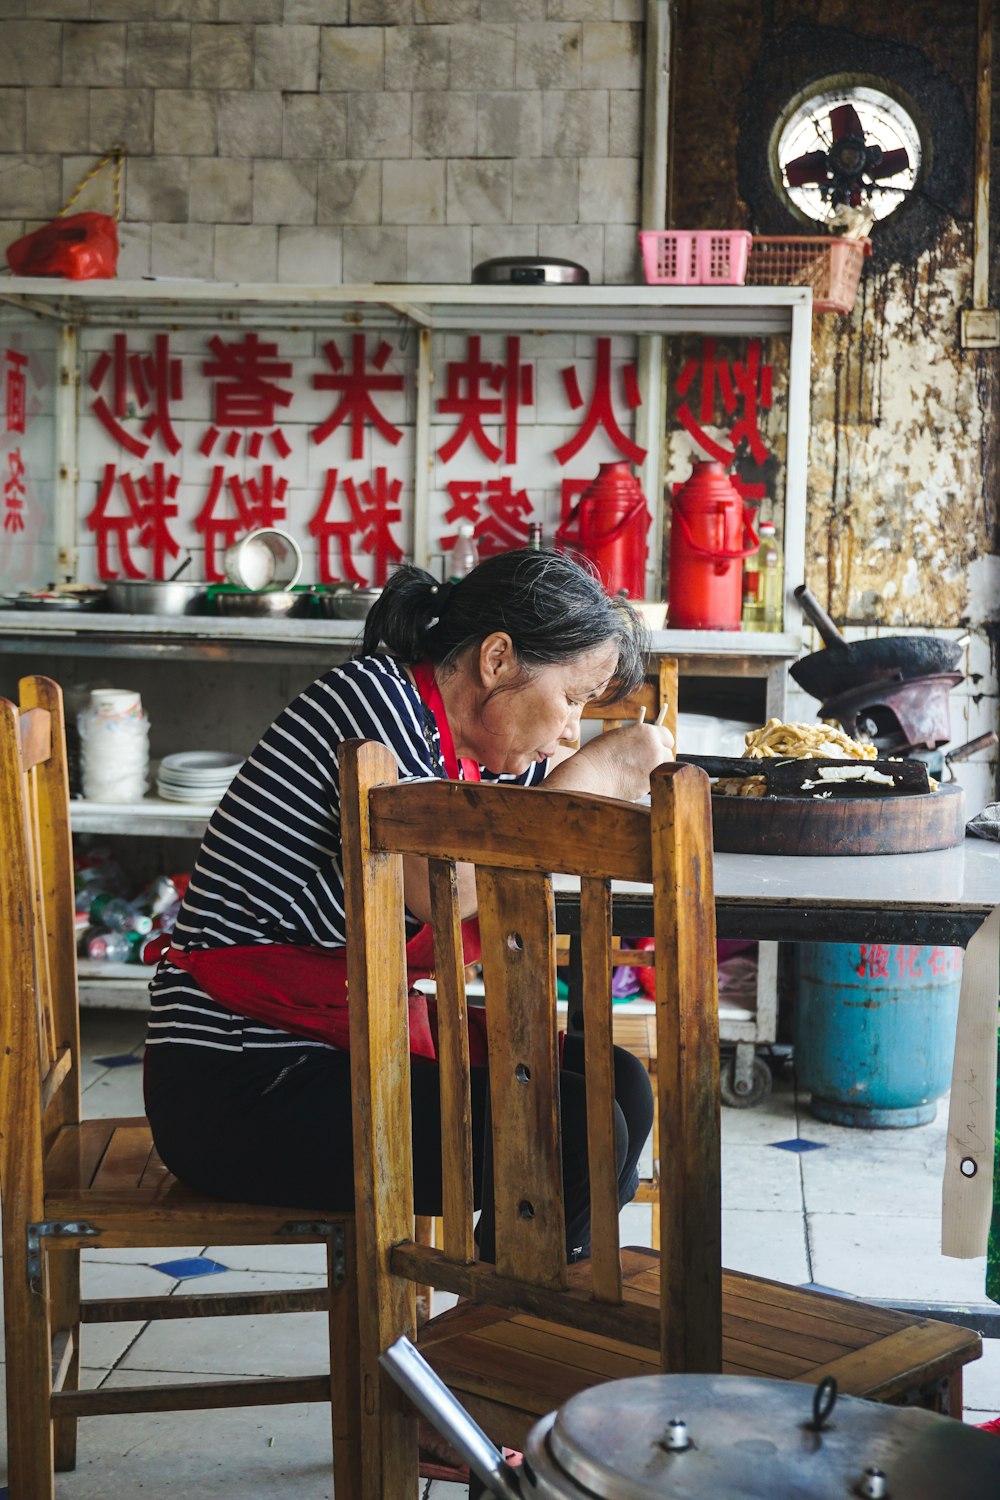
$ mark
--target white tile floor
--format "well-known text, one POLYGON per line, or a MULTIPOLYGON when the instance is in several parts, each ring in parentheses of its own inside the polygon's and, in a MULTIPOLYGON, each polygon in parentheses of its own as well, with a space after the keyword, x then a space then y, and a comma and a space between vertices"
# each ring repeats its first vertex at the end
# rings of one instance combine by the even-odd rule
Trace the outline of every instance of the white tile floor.
MULTIPOLYGON (((782 1073, 768 1102, 751 1110, 723 1109, 723 1234, 726 1265, 797 1283, 811 1281, 864 1297, 983 1303, 983 1261, 950 1261, 939 1254, 939 1182, 945 1142, 945 1110, 932 1125, 906 1131, 860 1132, 822 1124, 812 1118, 792 1079, 782 1073), (795 1155, 772 1144, 800 1136, 825 1148, 795 1155)), ((320 1500, 332 1494, 328 1419, 325 1407, 313 1406, 91 1419, 81 1422, 78 1468, 57 1479, 58 1500, 172 1500, 179 1496, 320 1500)), ((87 1327, 84 1334, 85 1382, 90 1385, 165 1381, 194 1375, 312 1372, 324 1366, 326 1325, 318 1314, 264 1320, 238 1319, 87 1327)), ((192 1246, 184 1250, 87 1253, 84 1294, 103 1295, 163 1291, 166 1277, 150 1263, 203 1253, 232 1268, 212 1278, 212 1291, 303 1284, 303 1272, 320 1274, 320 1248, 244 1249, 192 1246)), ((85 1108, 91 1116, 141 1111, 139 1066, 104 1067, 96 1059, 125 1054, 141 1057, 143 1019, 134 1013, 84 1012, 85 1108)), ((966 1420, 982 1421, 1000 1414, 1000 1340, 988 1341, 984 1358, 966 1371, 966 1420)), ((647 1243, 650 1210, 636 1206, 623 1211, 625 1242, 647 1243)), ((465 1500, 466 1488, 436 1481, 422 1500, 465 1500)), ((5 1500, 5 1434, 0 1431, 0 1500, 5 1500)), ((202 1282, 168 1282, 179 1297, 206 1285, 202 1282)))

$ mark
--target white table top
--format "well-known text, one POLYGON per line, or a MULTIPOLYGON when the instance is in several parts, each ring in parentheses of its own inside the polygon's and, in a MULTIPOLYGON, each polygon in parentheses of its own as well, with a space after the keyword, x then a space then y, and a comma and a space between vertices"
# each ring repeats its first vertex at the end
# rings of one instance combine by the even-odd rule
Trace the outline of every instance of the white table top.
POLYGON ((960 847, 919 854, 804 857, 718 853, 714 858, 716 896, 727 900, 801 903, 818 901, 845 906, 872 905, 920 908, 931 904, 987 913, 1000 902, 1000 843, 967 837, 960 847))
MULTIPOLYGON (((1000 843, 969 837, 957 848, 926 853, 885 856, 829 856, 803 857, 717 853, 713 859, 719 935, 797 940, 930 942, 964 944, 1000 900, 1000 843)), ((621 883, 613 889, 637 910, 650 898, 650 888, 621 883)), ((556 878, 556 890, 569 894, 570 882, 556 878)))

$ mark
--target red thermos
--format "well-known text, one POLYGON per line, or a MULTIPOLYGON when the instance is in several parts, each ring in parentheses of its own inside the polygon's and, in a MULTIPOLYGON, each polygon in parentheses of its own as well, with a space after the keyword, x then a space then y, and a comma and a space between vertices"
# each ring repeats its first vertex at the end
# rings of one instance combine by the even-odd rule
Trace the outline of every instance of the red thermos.
POLYGON ((556 533, 555 540, 582 555, 594 565, 607 591, 640 599, 644 597, 649 525, 651 518, 642 489, 626 461, 600 465, 597 477, 584 492, 556 533))
POLYGON ((733 630, 740 628, 742 600, 742 559, 757 549, 757 538, 752 527, 752 514, 721 462, 695 461, 690 478, 673 488, 668 604, 668 623, 671 628, 733 630))

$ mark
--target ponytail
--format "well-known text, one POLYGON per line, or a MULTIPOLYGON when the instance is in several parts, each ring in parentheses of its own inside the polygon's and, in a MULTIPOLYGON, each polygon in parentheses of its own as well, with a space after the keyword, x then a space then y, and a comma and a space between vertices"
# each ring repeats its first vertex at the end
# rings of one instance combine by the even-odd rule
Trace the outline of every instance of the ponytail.
POLYGON ((367 614, 360 651, 361 656, 373 655, 381 648, 409 665, 427 656, 426 635, 441 610, 440 592, 452 586, 439 583, 425 570, 410 565, 401 567, 394 572, 367 614))

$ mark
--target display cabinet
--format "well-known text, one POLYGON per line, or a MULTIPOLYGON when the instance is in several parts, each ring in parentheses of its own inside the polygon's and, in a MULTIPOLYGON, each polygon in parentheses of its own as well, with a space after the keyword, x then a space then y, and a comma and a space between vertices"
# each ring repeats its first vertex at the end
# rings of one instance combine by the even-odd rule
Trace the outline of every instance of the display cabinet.
MULTIPOLYGON (((758 681, 763 714, 783 714, 787 664, 801 653, 801 617, 790 587, 803 576, 810 380, 811 292, 805 287, 496 286, 261 286, 153 280, 130 283, 12 279, 0 284, 0 345, 7 363, 7 427, 0 440, 5 466, 18 462, 34 512, 21 527, 7 516, 0 537, 0 589, 8 593, 57 581, 95 581, 99 572, 94 540, 95 498, 110 469, 139 483, 154 461, 170 457, 149 390, 157 379, 170 380, 166 359, 199 361, 193 383, 176 393, 173 433, 178 446, 176 502, 190 517, 178 546, 207 545, 191 496, 211 472, 204 349, 272 347, 271 364, 305 365, 287 377, 303 410, 303 425, 291 428, 288 486, 279 519, 312 546, 306 581, 322 574, 316 493, 336 470, 316 457, 333 402, 347 400, 344 371, 357 335, 365 367, 398 370, 390 407, 357 438, 354 409, 339 418, 341 480, 391 468, 400 517, 399 552, 435 569, 456 492, 443 457, 443 424, 479 421, 483 439, 470 463, 468 484, 486 487, 505 469, 551 535, 565 509, 567 473, 552 460, 592 427, 591 440, 576 449, 580 476, 621 455, 595 415, 595 341, 605 340, 610 358, 634 372, 621 408, 629 420, 624 436, 652 514, 646 598, 664 599, 665 492, 692 455, 666 427, 667 391, 679 375, 671 356, 677 340, 773 340, 780 352, 784 418, 775 508, 780 515, 786 581, 783 628, 777 632, 653 630, 649 651, 678 658, 682 678, 758 681), (496 374, 515 347, 521 379, 523 448, 518 458, 505 449, 501 417, 469 414, 477 359, 496 374), (13 374, 26 396, 19 426, 10 401, 13 374), (97 427, 101 401, 112 420, 97 427), (574 380, 583 417, 573 410, 574 380)), ((185 672, 185 704, 173 727, 198 744, 198 676, 205 667, 223 668, 231 701, 232 748, 248 750, 261 729, 252 708, 351 653, 359 634, 357 622, 50 613, 0 609, 0 682, 9 695, 22 668, 154 686, 166 667, 185 672)), ((151 799, 122 807, 74 802, 76 832, 196 839, 212 809, 151 799)), ((773 978, 758 1022, 741 1020, 737 1041, 773 1039, 773 978)), ((100 981, 137 989, 130 972, 103 967, 100 981)), ((764 957, 761 971, 773 974, 773 955, 764 957)), ((84 969, 84 994, 95 977, 84 969)), ((251 478, 243 453, 241 480, 251 478)))

